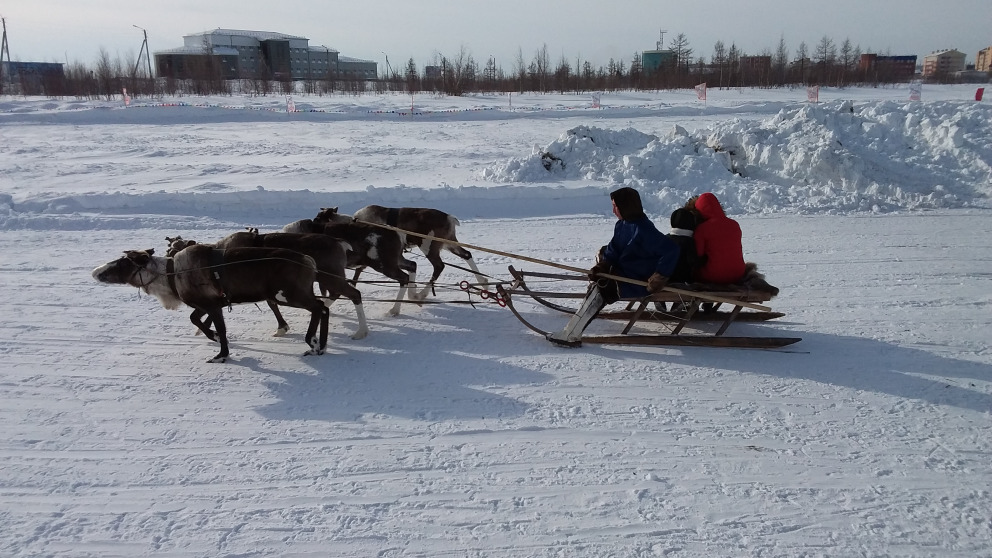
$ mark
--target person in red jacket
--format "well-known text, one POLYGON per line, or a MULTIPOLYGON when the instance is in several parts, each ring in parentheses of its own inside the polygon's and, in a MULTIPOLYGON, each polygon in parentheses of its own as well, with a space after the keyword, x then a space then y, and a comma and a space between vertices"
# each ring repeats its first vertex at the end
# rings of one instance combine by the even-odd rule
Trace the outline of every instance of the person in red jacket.
POLYGON ((743 279, 745 272, 745 263, 743 255, 741 228, 736 221, 727 217, 722 207, 714 194, 708 192, 701 195, 695 200, 694 207, 702 219, 696 228, 693 235, 697 253, 702 264, 696 271, 696 280, 705 283, 737 283, 743 279))

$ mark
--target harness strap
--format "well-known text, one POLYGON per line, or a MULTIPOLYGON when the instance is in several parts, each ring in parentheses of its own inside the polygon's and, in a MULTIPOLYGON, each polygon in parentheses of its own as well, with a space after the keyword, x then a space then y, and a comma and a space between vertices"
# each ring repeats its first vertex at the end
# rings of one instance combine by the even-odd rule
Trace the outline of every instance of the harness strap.
POLYGON ((180 297, 176 286, 175 277, 175 269, 174 258, 168 257, 166 265, 166 275, 168 284, 171 290, 176 297, 180 297))
MULTIPOLYGON (((214 280, 215 287, 219 290, 222 298, 227 302, 227 295, 223 286, 223 278, 221 274, 221 270, 225 263, 225 249, 212 248, 210 252, 209 263, 210 274, 214 280)), ((228 306, 231 306, 228 301, 228 306)))

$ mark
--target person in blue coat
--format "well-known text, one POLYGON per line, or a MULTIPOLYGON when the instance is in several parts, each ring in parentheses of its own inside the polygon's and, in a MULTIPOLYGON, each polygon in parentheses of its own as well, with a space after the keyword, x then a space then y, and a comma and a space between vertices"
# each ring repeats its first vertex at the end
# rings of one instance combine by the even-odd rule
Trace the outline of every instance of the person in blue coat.
POLYGON ((611 241, 600 250, 596 265, 589 272, 591 283, 581 306, 561 332, 548 334, 547 339, 558 345, 573 347, 581 346, 581 334, 604 306, 624 298, 640 298, 663 289, 674 271, 680 255, 680 248, 671 238, 659 231, 644 212, 639 194, 634 188, 624 187, 610 193, 614 215, 618 218, 611 241), (641 285, 603 277, 604 273, 648 283, 646 287, 641 285))

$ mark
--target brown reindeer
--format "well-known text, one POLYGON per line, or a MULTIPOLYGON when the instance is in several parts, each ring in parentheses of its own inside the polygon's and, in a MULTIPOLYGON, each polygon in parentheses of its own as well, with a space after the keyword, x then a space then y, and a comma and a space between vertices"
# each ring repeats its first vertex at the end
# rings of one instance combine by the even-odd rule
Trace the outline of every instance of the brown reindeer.
POLYGON ((408 291, 412 296, 415 284, 416 270, 416 263, 403 256, 403 245, 398 234, 392 231, 369 225, 349 221, 337 222, 321 225, 324 235, 346 242, 351 248, 348 254, 347 268, 356 269, 353 280, 357 282, 358 276, 365 267, 369 267, 399 283, 399 288, 394 305, 387 313, 394 316, 399 314, 404 293, 408 291))
MULTIPOLYGON (((342 296, 346 297, 354 304, 359 324, 351 339, 364 339, 368 334, 368 328, 360 291, 345 279, 345 271, 351 246, 345 242, 323 234, 267 233, 259 233, 257 228, 250 228, 246 231, 233 233, 217 242, 214 246, 223 249, 239 247, 251 247, 284 248, 310 256, 314 259, 317 269, 316 281, 323 296, 330 298, 328 304, 342 296)), ((284 335, 288 330, 288 325, 283 318, 275 302, 267 301, 279 324, 276 335, 284 335)))
POLYGON ((446 266, 440 255, 441 250, 445 249, 467 262, 480 284, 484 287, 488 285, 486 278, 481 274, 470 252, 458 244, 456 236, 457 218, 440 210, 427 208, 388 208, 377 205, 369 205, 360 209, 351 217, 338 213, 337 208, 322 208, 313 220, 314 224, 336 222, 351 219, 357 222, 385 225, 414 233, 410 235, 398 231, 401 241, 406 248, 418 247, 434 267, 432 277, 420 292, 410 297, 416 300, 424 300, 446 266))
POLYGON ((166 309, 176 309, 183 303, 193 308, 190 319, 209 339, 220 341, 220 352, 207 362, 225 362, 230 354, 223 308, 232 304, 276 300, 285 305, 310 310, 311 318, 305 340, 309 348, 304 355, 323 354, 326 350, 329 312, 326 305, 314 295, 312 286, 317 274, 316 264, 311 257, 288 250, 268 248, 237 248, 222 250, 205 245, 192 245, 170 258, 155 256, 153 249, 124 251, 125 256, 94 269, 91 275, 100 283, 132 285, 157 298, 166 309), (208 323, 214 324, 216 331, 211 330, 208 323))

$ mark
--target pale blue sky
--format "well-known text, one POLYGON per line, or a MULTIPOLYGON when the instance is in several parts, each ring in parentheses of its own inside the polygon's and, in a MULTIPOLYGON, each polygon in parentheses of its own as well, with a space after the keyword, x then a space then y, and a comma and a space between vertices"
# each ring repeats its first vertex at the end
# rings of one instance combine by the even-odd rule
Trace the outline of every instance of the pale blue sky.
POLYGON ((6 21, 12 60, 94 63, 102 46, 113 57, 136 58, 144 36, 134 25, 147 30, 151 52, 182 46, 182 36, 220 27, 281 32, 310 38, 310 44, 336 48, 342 55, 373 60, 383 66, 387 54, 391 65, 403 65, 412 57, 419 67, 431 62, 436 52, 454 58, 463 47, 481 66, 492 56, 505 71, 512 71, 519 51, 527 63, 546 44, 553 63, 561 59, 590 61, 596 66, 605 66, 611 57, 629 63, 635 52, 653 49, 663 29, 666 47, 676 34, 685 33, 694 57, 711 58, 715 42, 734 43, 748 54, 772 53, 783 36, 791 59, 802 41, 811 49, 826 35, 839 47, 846 38, 866 52, 897 55, 914 54, 920 58, 933 51, 955 48, 967 54, 967 62, 973 64, 977 51, 992 44, 992 0, 837 0, 818 2, 799 0, 711 0, 706 2, 655 0, 540 0, 365 0, 343 1, 175 0, 154 3, 101 0, 9 0, 0 4, 0 14, 6 21))

